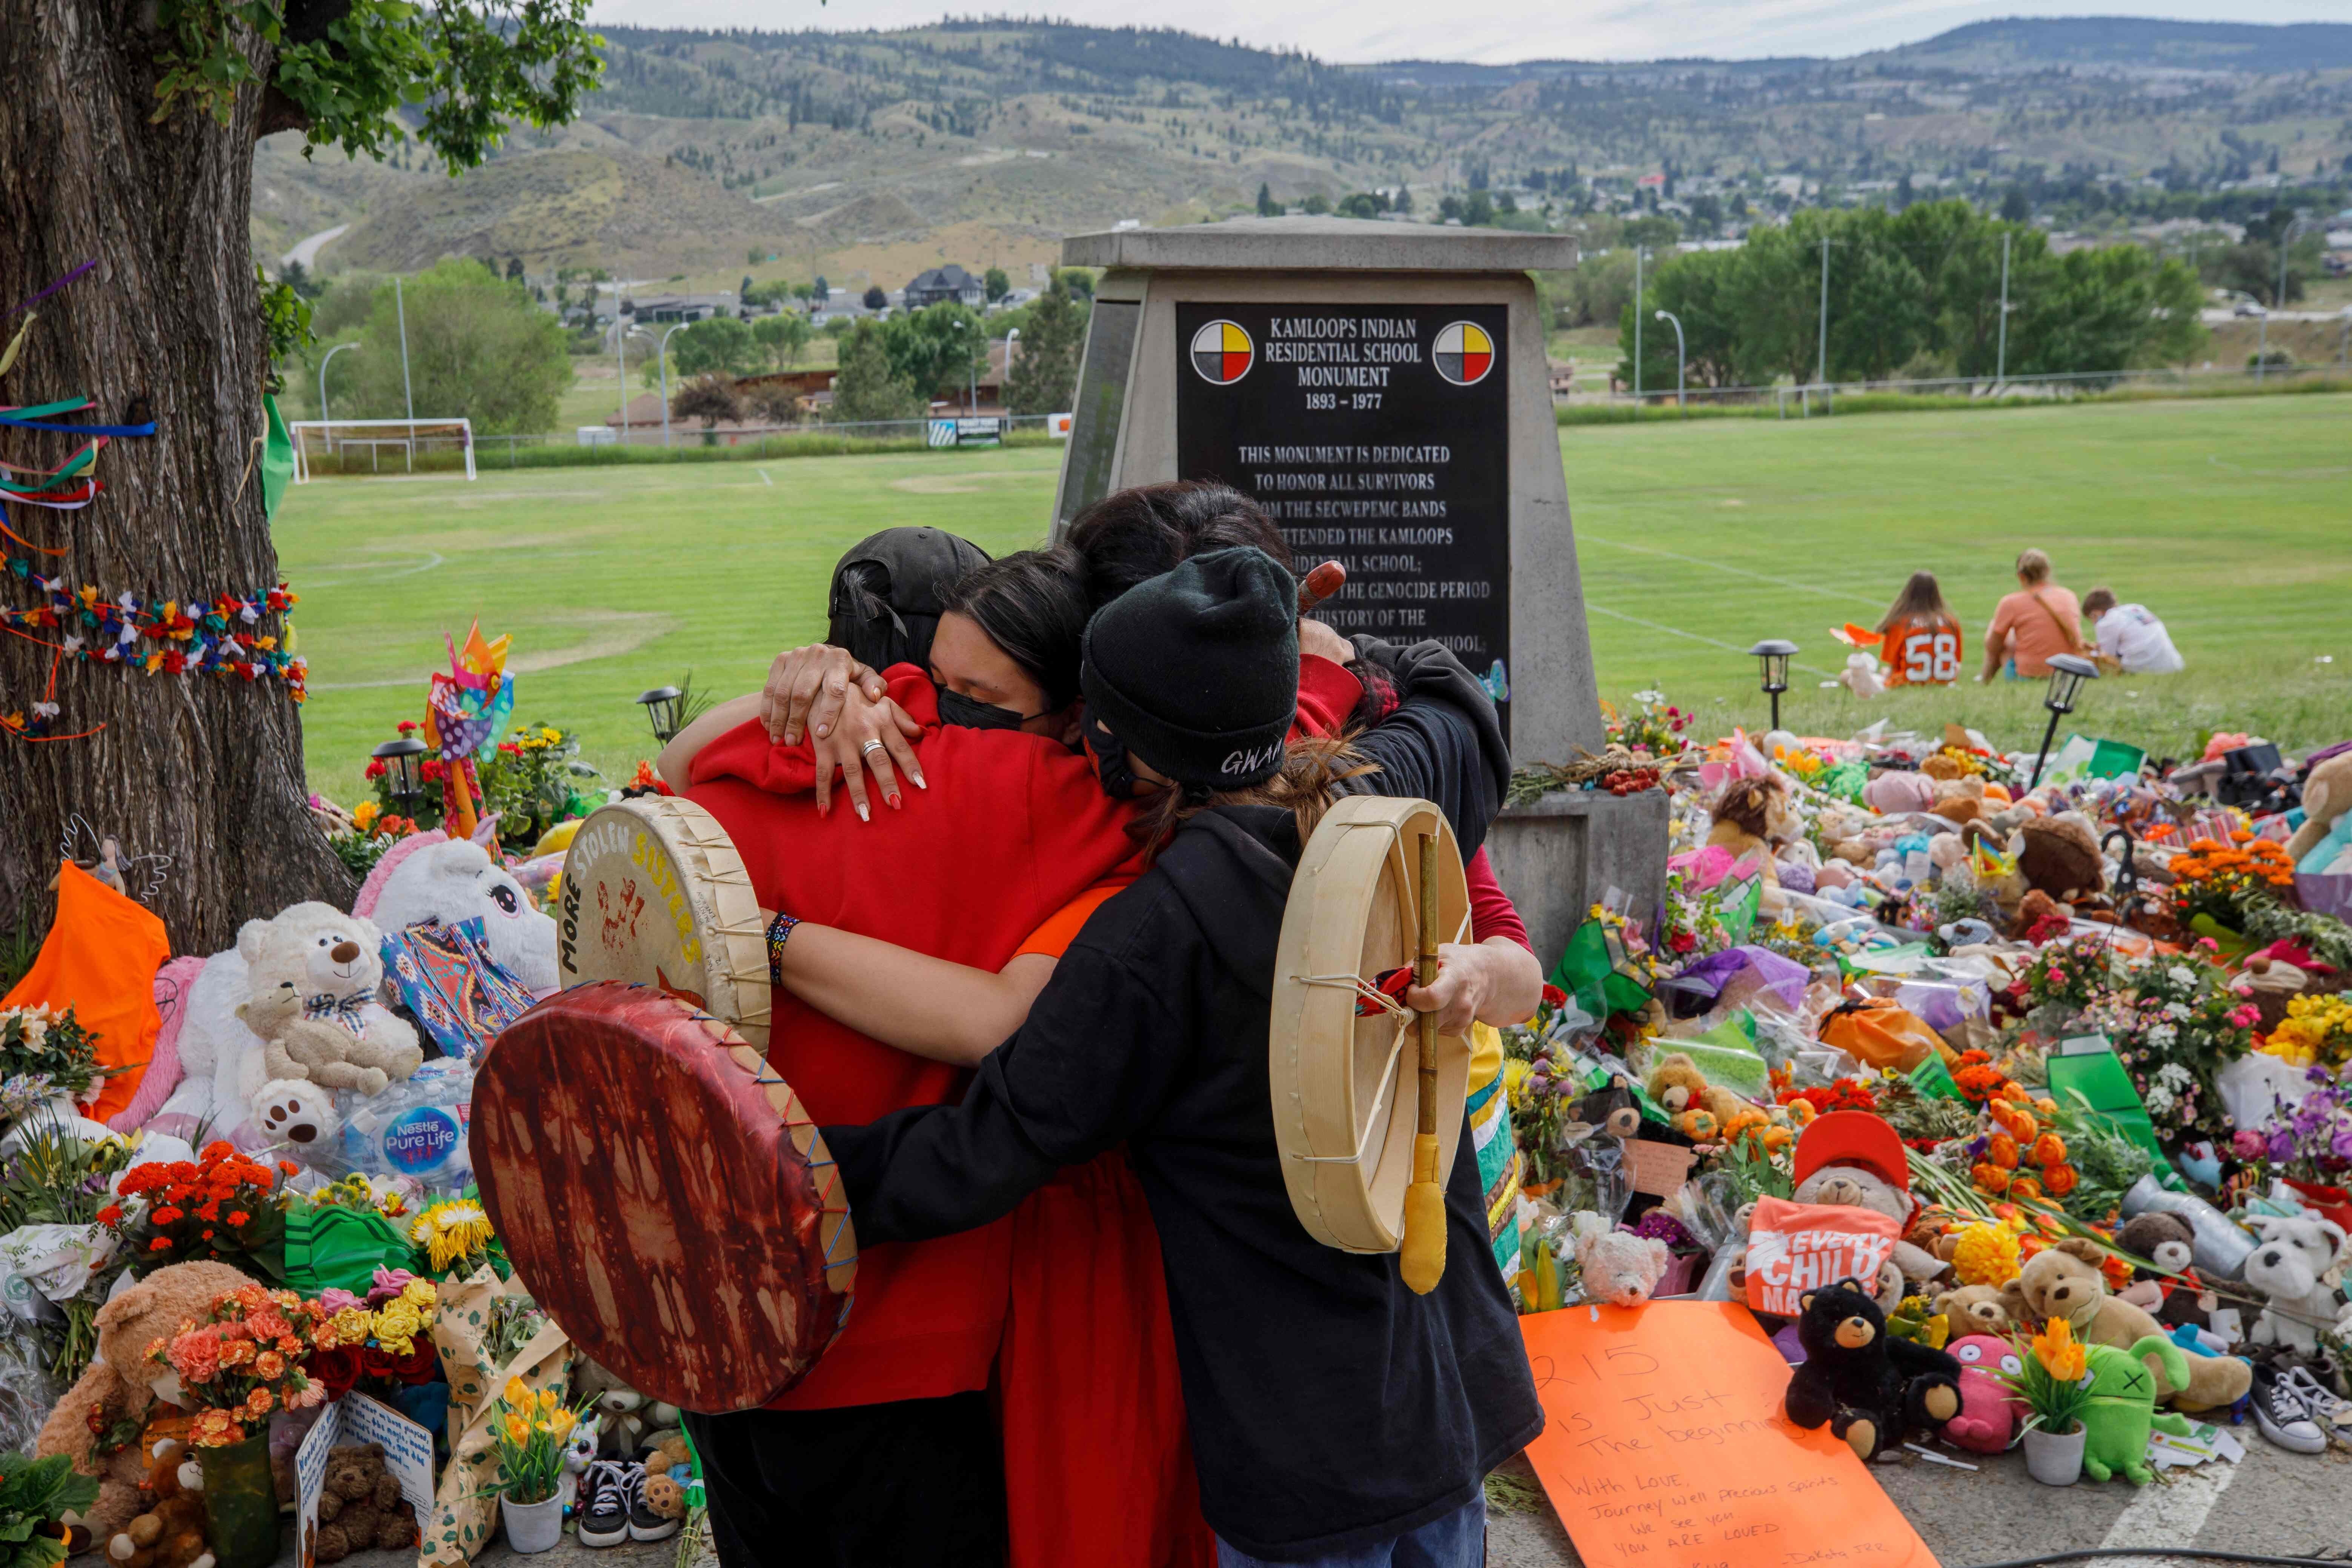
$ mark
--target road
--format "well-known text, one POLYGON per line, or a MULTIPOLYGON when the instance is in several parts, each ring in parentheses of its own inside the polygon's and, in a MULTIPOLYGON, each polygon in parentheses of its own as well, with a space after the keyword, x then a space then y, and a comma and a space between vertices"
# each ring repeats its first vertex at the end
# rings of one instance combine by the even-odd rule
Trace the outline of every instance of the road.
MULTIPOLYGON (((2352 305, 2335 310, 2276 310, 2269 312, 2269 320, 2275 321, 2337 321, 2352 314, 2352 305)), ((2253 321, 2261 319, 2255 316, 2240 317, 2230 308, 2208 308, 2200 310, 2200 321, 2207 325, 2226 325, 2234 321, 2253 321)))
POLYGON ((299 241, 281 258, 281 264, 299 264, 308 271, 315 271, 318 254, 326 245, 348 231, 351 226, 345 223, 310 235, 299 241))
MULTIPOLYGON (((1985 1468, 1973 1473, 1919 1459, 1875 1467, 1879 1480, 1945 1568, 1968 1568, 2073 1549, 2183 1547, 2291 1556, 2340 1552, 2352 1530, 2352 1454, 2340 1447, 2320 1456, 2291 1455, 2263 1441, 2250 1425, 2235 1430, 2248 1452, 2239 1464, 2164 1472, 2172 1479, 2141 1489, 2119 1481, 2053 1489, 2031 1479, 2020 1451, 1992 1458, 1938 1450, 1985 1468)), ((1493 1514, 1489 1528, 1489 1568, 1580 1568, 1582 1562, 1548 1505, 1533 1512, 1493 1514)), ((2107 1560, 2113 1564, 2189 1563, 2152 1549, 2147 1556, 2107 1560)), ((1513 1461, 1505 1471, 1533 1479, 1523 1461, 1513 1461)))

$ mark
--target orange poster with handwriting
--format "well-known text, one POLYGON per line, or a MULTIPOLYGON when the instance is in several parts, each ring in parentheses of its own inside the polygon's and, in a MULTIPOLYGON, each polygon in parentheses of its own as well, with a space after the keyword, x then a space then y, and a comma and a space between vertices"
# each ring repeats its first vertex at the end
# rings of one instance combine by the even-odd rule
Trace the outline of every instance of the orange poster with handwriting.
POLYGON ((1519 1319, 1547 1426, 1527 1454, 1584 1563, 1591 1568, 1937 1568, 1936 1559, 1853 1451, 1823 1428, 1810 1433, 1789 1424, 1781 1411, 1790 1369, 1746 1310, 1738 1303, 1660 1301, 1637 1309, 1580 1305, 1519 1319))

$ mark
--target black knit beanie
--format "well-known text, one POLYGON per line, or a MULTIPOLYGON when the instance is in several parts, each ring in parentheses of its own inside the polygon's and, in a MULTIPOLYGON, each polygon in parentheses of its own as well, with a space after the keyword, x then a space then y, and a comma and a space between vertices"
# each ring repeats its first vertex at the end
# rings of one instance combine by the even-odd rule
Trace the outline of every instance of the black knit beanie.
POLYGON ((1298 679, 1297 587, 1291 576, 1258 548, 1240 546, 1195 556, 1128 591, 1096 613, 1084 634, 1081 687, 1092 714, 1137 756, 1178 783, 1203 792, 1247 788, 1276 775, 1283 766, 1286 738, 1296 712, 1298 679))

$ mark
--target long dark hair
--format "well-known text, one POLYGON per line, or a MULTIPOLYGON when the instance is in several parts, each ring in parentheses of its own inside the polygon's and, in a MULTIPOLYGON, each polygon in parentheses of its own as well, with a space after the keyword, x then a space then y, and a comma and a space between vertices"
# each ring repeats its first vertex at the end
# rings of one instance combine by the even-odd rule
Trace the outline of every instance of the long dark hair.
POLYGON ((1077 699, 1083 633, 1087 620, 1087 605, 1080 584, 1078 557, 1068 546, 1061 545, 1012 553, 973 569, 959 580, 946 596, 942 611, 968 616, 1045 692, 1047 713, 1064 709, 1077 699))
POLYGON ((1088 609, 1097 609, 1146 580, 1165 574, 1191 555, 1234 546, 1252 546, 1263 551, 1286 571, 1292 571, 1292 553, 1279 529, 1256 500, 1228 486, 1215 482, 1179 481, 1128 488, 1107 496, 1077 514, 1064 542, 1077 553, 1088 609))
POLYGON ((1916 622, 1937 618, 1953 619, 1941 594, 1937 581, 1931 572, 1920 571, 1912 574, 1886 614, 1874 629, 1882 633, 1902 621, 1916 622))

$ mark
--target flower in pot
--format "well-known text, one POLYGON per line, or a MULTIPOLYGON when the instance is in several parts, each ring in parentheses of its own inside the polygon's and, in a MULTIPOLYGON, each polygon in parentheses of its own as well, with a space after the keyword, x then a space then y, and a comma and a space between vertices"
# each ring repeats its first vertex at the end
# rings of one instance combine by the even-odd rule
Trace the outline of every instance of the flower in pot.
POLYGON ((2055 1318, 2028 1343, 2019 1344, 2020 1371, 1997 1374, 2029 1407, 2023 1436, 2030 1471, 2037 1480, 2055 1486, 2073 1485, 2081 1474, 2085 1432, 2082 1418, 2090 1403, 2092 1379, 2084 1349, 2076 1340, 2067 1319, 2055 1318))
POLYGON ((499 1479, 492 1489, 499 1495, 509 1544, 519 1554, 550 1551, 562 1537, 563 1500, 561 1494, 565 1447, 587 1405, 567 1408, 553 1387, 531 1391, 520 1377, 509 1377, 489 1425, 499 1460, 499 1479))

